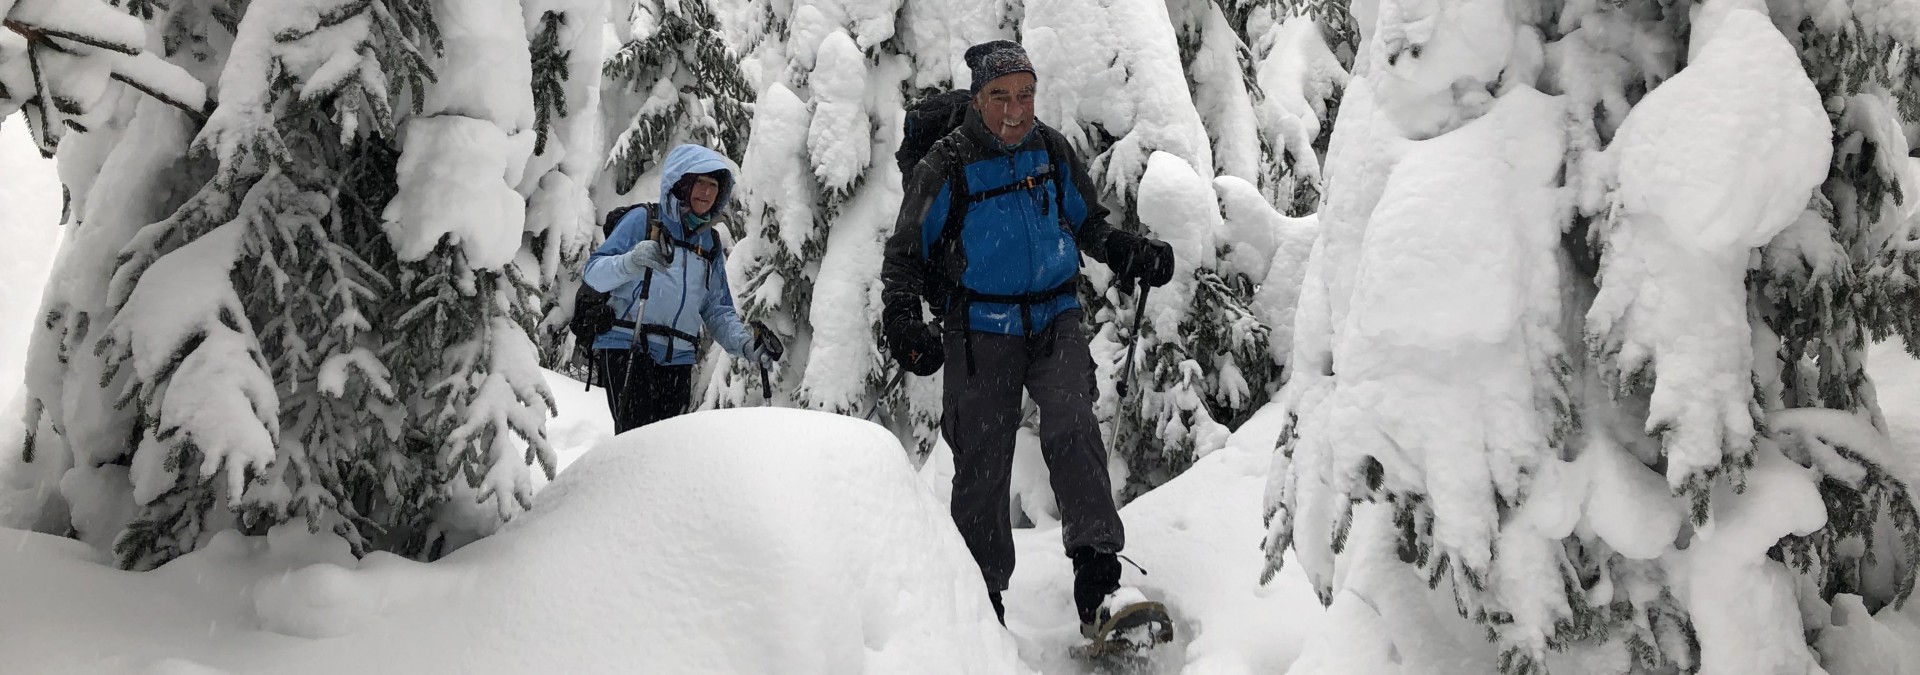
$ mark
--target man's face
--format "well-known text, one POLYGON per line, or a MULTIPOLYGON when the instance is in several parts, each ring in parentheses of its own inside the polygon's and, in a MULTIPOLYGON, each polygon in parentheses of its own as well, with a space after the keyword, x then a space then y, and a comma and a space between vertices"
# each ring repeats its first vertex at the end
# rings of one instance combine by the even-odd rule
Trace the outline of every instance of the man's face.
POLYGON ((988 129, 1005 144, 1011 145, 1023 140, 1033 127, 1036 78, 1031 72, 1015 72, 992 80, 984 85, 974 101, 974 105, 981 115, 988 129))
POLYGON ((720 182, 712 176, 701 175, 696 177, 689 193, 688 205, 692 212, 698 215, 707 216, 714 205, 720 190, 720 182))

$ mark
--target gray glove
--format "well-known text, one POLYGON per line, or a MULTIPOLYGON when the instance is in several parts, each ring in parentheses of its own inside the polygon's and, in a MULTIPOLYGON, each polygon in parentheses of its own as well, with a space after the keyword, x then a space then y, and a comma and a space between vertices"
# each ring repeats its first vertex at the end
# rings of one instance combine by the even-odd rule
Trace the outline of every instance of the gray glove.
POLYGON ((642 240, 621 257, 622 269, 629 275, 639 275, 646 269, 665 271, 672 260, 672 251, 654 240, 642 240))
POLYGON ((754 322, 752 334, 745 347, 743 357, 750 362, 764 369, 772 370, 784 354, 784 345, 774 333, 758 322, 754 322))

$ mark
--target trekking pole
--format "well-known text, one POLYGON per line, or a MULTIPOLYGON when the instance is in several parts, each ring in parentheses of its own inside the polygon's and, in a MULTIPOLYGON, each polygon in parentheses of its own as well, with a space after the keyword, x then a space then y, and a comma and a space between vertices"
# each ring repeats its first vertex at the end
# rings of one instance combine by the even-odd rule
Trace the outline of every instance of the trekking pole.
POLYGON ((1135 356, 1148 295, 1151 287, 1140 285, 1133 330, 1129 340, 1127 353, 1121 379, 1116 386, 1116 391, 1120 398, 1127 397, 1134 369, 1135 356))
POLYGON ((902 384, 906 370, 897 368, 889 378, 862 419, 872 422, 879 423, 876 418, 888 393, 893 391, 902 384))
MULTIPOLYGON (((630 402, 629 397, 633 394, 631 378, 635 363, 638 359, 643 357, 643 353, 639 351, 645 308, 649 299, 652 274, 652 270, 647 270, 644 274, 641 287, 633 305, 633 317, 631 331, 631 338, 628 350, 628 360, 620 389, 614 399, 616 407, 625 408, 630 402)), ((621 412, 617 410, 613 412, 617 420, 621 412)))
POLYGON ((617 408, 613 413, 617 420, 621 415, 621 409, 626 408, 632 393, 632 384, 631 379, 635 361, 642 357, 639 347, 640 346, 641 324, 644 314, 644 310, 647 300, 645 292, 634 303, 634 317, 628 353, 628 358, 620 387, 615 392, 614 401, 617 408))

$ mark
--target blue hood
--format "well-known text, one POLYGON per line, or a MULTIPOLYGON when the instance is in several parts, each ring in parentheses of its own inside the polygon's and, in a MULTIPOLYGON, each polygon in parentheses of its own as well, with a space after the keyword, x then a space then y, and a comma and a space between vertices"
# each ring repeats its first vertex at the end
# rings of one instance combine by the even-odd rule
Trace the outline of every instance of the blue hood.
POLYGON ((698 145, 684 144, 673 148, 668 154, 663 165, 659 202, 662 206, 661 219, 675 230, 674 235, 686 239, 689 234, 680 222, 682 202, 671 193, 672 187, 686 175, 722 172, 726 175, 710 215, 714 216, 723 213, 729 202, 737 181, 732 163, 724 156, 714 150, 698 145))

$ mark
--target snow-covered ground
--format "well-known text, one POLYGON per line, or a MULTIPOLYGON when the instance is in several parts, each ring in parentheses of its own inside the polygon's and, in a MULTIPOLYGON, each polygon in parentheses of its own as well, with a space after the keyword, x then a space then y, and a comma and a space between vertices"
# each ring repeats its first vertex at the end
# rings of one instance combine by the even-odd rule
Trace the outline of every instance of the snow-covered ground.
MULTIPOLYGON (((562 415, 549 424, 565 471, 539 494, 535 509, 497 535, 429 565, 380 554, 355 562, 338 539, 285 527, 262 539, 223 534, 212 546, 148 574, 115 571, 77 541, 0 529, 0 651, 9 672, 502 672, 661 672, 1096 673, 1067 654, 1078 640, 1071 599, 1071 574, 1056 527, 1016 532, 1021 563, 1008 596, 1010 632, 994 624, 970 558, 946 514, 940 491, 914 475, 899 445, 876 426, 833 415, 761 408, 696 414, 627 434, 611 444, 602 392, 549 373, 562 415)), ((1126 581, 1168 602, 1182 630, 1149 664, 1153 673, 1280 673, 1295 657, 1321 611, 1304 581, 1291 574, 1260 588, 1260 500, 1278 417, 1256 418, 1228 447, 1122 511, 1130 529, 1128 556, 1151 574, 1128 568, 1126 581)))
MULTIPOLYGON (((730 410, 687 416, 610 441, 603 393, 549 372, 561 414, 548 425, 565 470, 540 492, 535 509, 493 537, 429 565, 378 554, 355 562, 338 539, 292 526, 253 540, 226 533, 202 551, 143 575, 112 570, 83 544, 47 535, 0 529, 0 671, 28 673, 521 672, 909 672, 1082 674, 1100 672, 1067 656, 1078 639, 1070 600, 1071 576, 1056 526, 1016 531, 1020 563, 1007 598, 1010 632, 995 626, 966 552, 945 513, 937 470, 917 478, 891 436, 851 418, 781 409, 730 410)), ((1156 653, 1145 672, 1226 675, 1285 672, 1308 644, 1341 639, 1317 630, 1328 621, 1294 564, 1267 587, 1260 586, 1260 501, 1280 416, 1276 407, 1263 413, 1188 472, 1125 507, 1130 556, 1148 575, 1128 566, 1125 580, 1168 602, 1181 627, 1175 642, 1156 653)), ((1841 605, 1822 645, 1833 675, 1879 675, 1920 670, 1920 618, 1920 606, 1865 622, 1856 608, 1841 605)), ((1920 445, 1920 364, 1894 343, 1875 346, 1869 360, 1897 445, 1920 445)))
POLYGON ((705 412, 646 427, 599 446, 541 492, 536 507, 495 535, 429 565, 378 553, 356 562, 340 539, 295 525, 252 540, 227 531, 203 549, 150 573, 126 573, 101 565, 87 546, 71 540, 13 530, 0 531, 0 660, 7 672, 256 673, 523 673, 546 672, 747 673, 1022 673, 1013 639, 995 624, 964 545, 937 500, 902 459, 902 449, 884 428, 847 417, 789 409, 754 408, 705 412))

